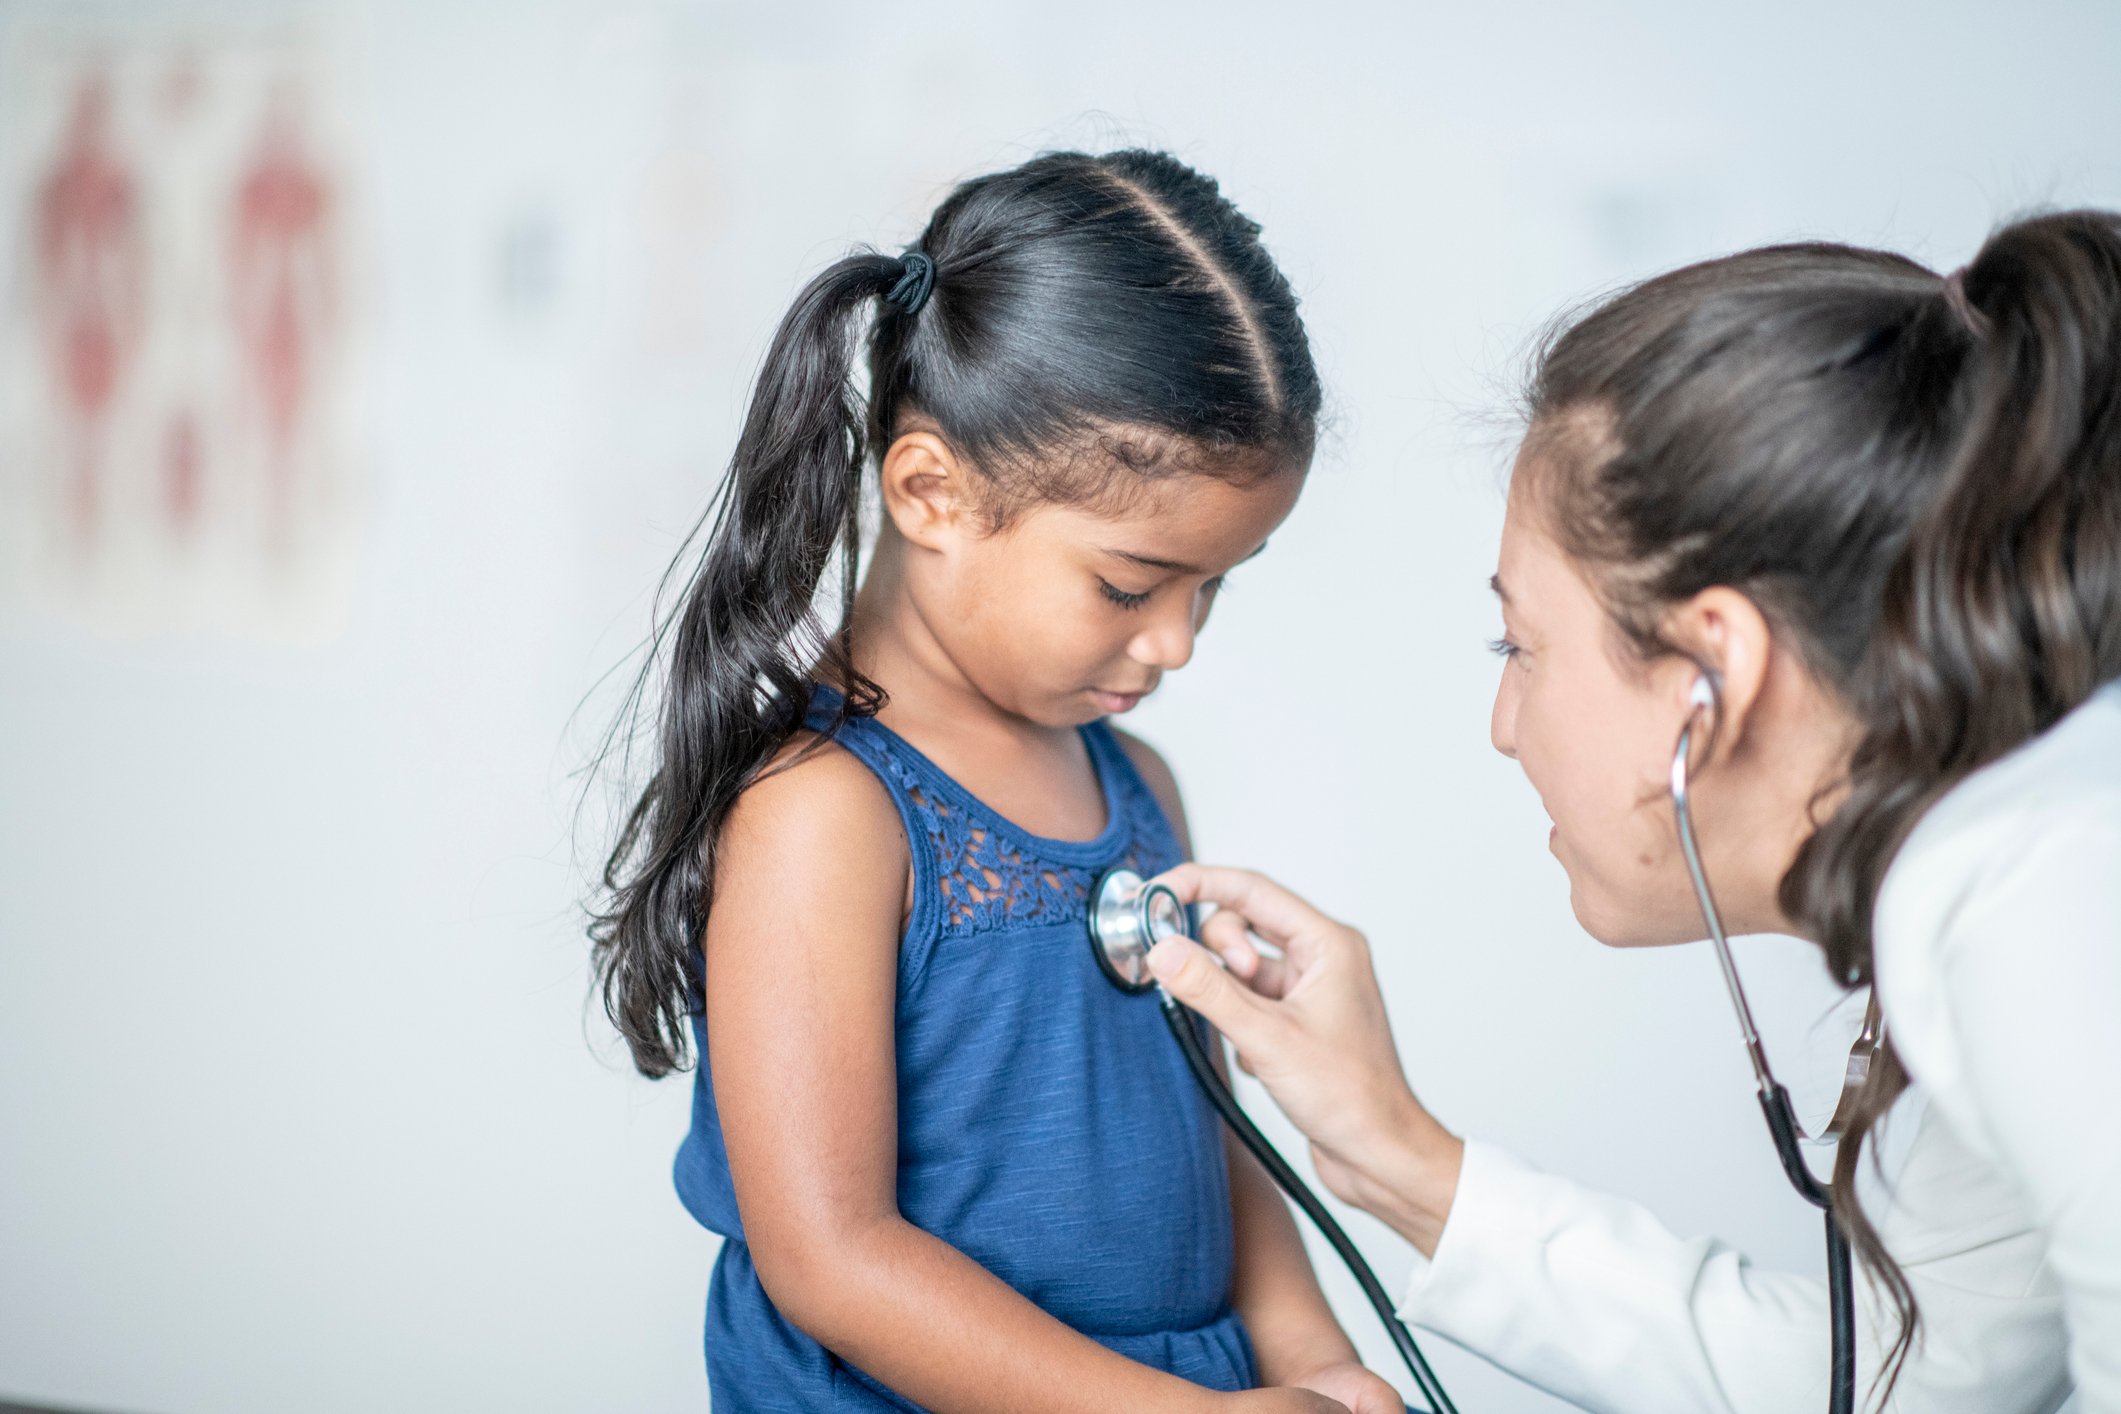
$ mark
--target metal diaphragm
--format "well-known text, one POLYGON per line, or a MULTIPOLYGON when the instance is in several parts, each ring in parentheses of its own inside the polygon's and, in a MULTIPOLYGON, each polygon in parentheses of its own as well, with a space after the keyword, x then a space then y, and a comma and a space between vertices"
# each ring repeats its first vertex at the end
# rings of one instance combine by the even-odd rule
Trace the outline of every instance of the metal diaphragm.
POLYGON ((1128 869, 1114 869, 1100 881, 1089 917, 1090 943, 1099 968, 1114 985, 1129 993, 1143 992, 1156 985, 1147 961, 1149 950, 1166 938, 1188 936, 1190 931, 1187 909, 1167 885, 1145 882, 1140 875, 1128 869))

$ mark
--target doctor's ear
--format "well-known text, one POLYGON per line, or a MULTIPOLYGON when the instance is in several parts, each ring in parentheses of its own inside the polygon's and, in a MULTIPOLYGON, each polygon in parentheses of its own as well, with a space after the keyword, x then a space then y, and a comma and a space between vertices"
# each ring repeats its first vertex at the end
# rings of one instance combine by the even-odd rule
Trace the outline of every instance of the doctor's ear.
POLYGON ((923 548, 942 549, 953 539, 988 528, 979 474, 936 432, 918 428, 895 438, 881 459, 881 492, 883 509, 904 539, 923 548))
POLYGON ((1735 589, 1716 585, 1673 607, 1662 624, 1664 640, 1678 650, 1660 692, 1670 693, 1679 720, 1698 716, 1720 756, 1742 740, 1766 687, 1769 665, 1775 646, 1771 623, 1753 600, 1735 589))

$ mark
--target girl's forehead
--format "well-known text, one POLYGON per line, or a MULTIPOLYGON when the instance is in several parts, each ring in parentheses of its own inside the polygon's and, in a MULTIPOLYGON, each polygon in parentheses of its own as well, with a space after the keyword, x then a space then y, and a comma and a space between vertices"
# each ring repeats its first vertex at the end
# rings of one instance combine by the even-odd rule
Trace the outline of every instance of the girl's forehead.
POLYGON ((1250 556, 1293 510, 1305 483, 1302 473, 1287 472, 1234 479, 1203 473, 1185 473, 1147 483, 1140 492, 1106 513, 1085 513, 1084 525, 1095 528, 1099 541, 1127 547, 1148 558, 1184 561, 1189 557, 1213 560, 1224 566, 1250 556))

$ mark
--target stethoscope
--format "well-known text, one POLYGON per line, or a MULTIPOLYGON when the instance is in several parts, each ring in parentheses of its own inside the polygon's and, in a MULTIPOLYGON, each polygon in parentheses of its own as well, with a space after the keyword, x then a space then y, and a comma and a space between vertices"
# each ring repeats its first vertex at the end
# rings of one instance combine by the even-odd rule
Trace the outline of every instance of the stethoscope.
MULTIPOLYGON (((1812 1175, 1797 1145, 1808 1136, 1797 1122, 1789 1094, 1773 1075, 1753 1019, 1705 873, 1691 819, 1688 774, 1693 732, 1701 714, 1716 707, 1715 691, 1707 675, 1697 676, 1691 692, 1689 715, 1677 741, 1670 773, 1670 791, 1684 859, 1737 1017, 1764 1114, 1784 1173, 1800 1196, 1825 1212, 1832 1342, 1830 1414, 1854 1414, 1854 1303, 1850 1248, 1831 1211, 1832 1189, 1812 1175)), ((1821 1138, 1837 1138, 1844 1129, 1883 1042, 1883 1028, 1875 987, 1867 1005, 1864 1025, 1848 1057, 1841 1096, 1821 1138)))
MULTIPOLYGON (((1092 955, 1109 982, 1130 995, 1155 990, 1165 1020, 1200 1087, 1226 1123, 1340 1256, 1380 1319, 1433 1414, 1457 1413, 1374 1273, 1335 1219, 1247 1116, 1213 1066, 1186 1008, 1157 983, 1148 967, 1148 951, 1168 937, 1192 937, 1189 912, 1171 889, 1124 868, 1110 871, 1098 883, 1088 921, 1092 955)), ((1832 1341, 1830 1414, 1854 1414, 1854 1307, 1850 1248, 1831 1212, 1832 1190, 1813 1176, 1798 1146, 1808 1136, 1798 1122, 1787 1089, 1775 1079, 1754 1022, 1703 867, 1690 813, 1688 771, 1694 728, 1702 712, 1715 706, 1713 687, 1704 675, 1693 685, 1688 718, 1677 742, 1670 774, 1670 789, 1683 856, 1737 1017, 1763 1111, 1784 1173, 1802 1198, 1825 1211, 1832 1341)), ((1841 1134, 1883 1041, 1875 991, 1859 1036, 1849 1056, 1840 1099, 1821 1139, 1841 1134)))
POLYGON ((1338 1254, 1372 1306, 1434 1414, 1458 1414, 1373 1271, 1339 1224, 1244 1112, 1212 1064, 1189 1011, 1156 981, 1148 968, 1148 952, 1158 943, 1171 937, 1191 937, 1190 915, 1173 891, 1163 884, 1145 882, 1137 872, 1123 868, 1110 871, 1098 883, 1089 916, 1091 952, 1108 980, 1125 993, 1140 994, 1154 989, 1164 1018, 1198 1084, 1223 1119, 1289 1198, 1303 1211, 1338 1254))

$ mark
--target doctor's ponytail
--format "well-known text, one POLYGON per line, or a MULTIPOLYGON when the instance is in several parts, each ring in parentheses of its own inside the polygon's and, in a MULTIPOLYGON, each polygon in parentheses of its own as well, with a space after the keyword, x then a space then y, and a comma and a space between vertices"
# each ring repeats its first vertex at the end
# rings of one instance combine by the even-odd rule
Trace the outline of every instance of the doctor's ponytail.
POLYGON ((858 672, 848 638, 868 471, 911 418, 946 440, 975 477, 980 512, 996 527, 1035 503, 1118 504, 1143 480, 1190 473, 1242 480, 1300 472, 1310 458, 1322 396, 1294 293, 1247 220, 1208 178, 1164 153, 1134 150, 1103 154, 1053 153, 958 186, 903 258, 862 252, 836 262, 805 286, 773 337, 695 563, 657 629, 602 763, 622 767, 636 736, 650 738, 649 773, 611 848, 588 927, 604 1006, 642 1073, 659 1077, 687 1064, 701 999, 701 936, 713 892, 717 835, 735 802, 801 731, 819 681, 840 689, 839 715, 874 714, 884 694, 858 672))
POLYGON ((1785 911, 1818 927, 1834 974, 1850 982, 1869 976, 1870 913, 1887 865, 1917 818, 1959 780, 2047 730, 2104 683, 2121 675, 2121 216, 2087 212, 2023 222, 1999 232, 1966 269, 1947 279, 1946 303, 1969 337, 1968 356, 1952 393, 1949 432, 1937 450, 1937 483, 1887 573, 1857 710, 1865 731, 1849 765, 1849 796, 1799 853, 1782 892, 1785 911))
MULTIPOLYGON (((1592 573, 1615 621, 1646 657, 1679 651, 1658 633, 1663 609, 1716 585, 1749 595, 1854 719, 1858 733, 1838 804, 1798 851, 1779 888, 1782 910, 1821 945, 1834 979, 1851 987, 1873 980, 1873 916, 1887 868, 1924 812, 1962 779, 2041 734, 2121 671, 2121 216, 2098 210, 2031 217, 1999 230, 1965 269, 1943 278, 1898 255, 1819 243, 1756 250, 1672 272, 1611 298, 1553 334, 1536 361, 1527 406, 1544 455, 1528 460, 1549 528, 1592 573)), ((1888 1392, 1916 1331, 1914 1294, 1855 1197, 1864 1142, 1908 1082, 1888 1046, 1837 1149, 1836 1217, 1903 1320, 1880 1376, 1888 1392)))

